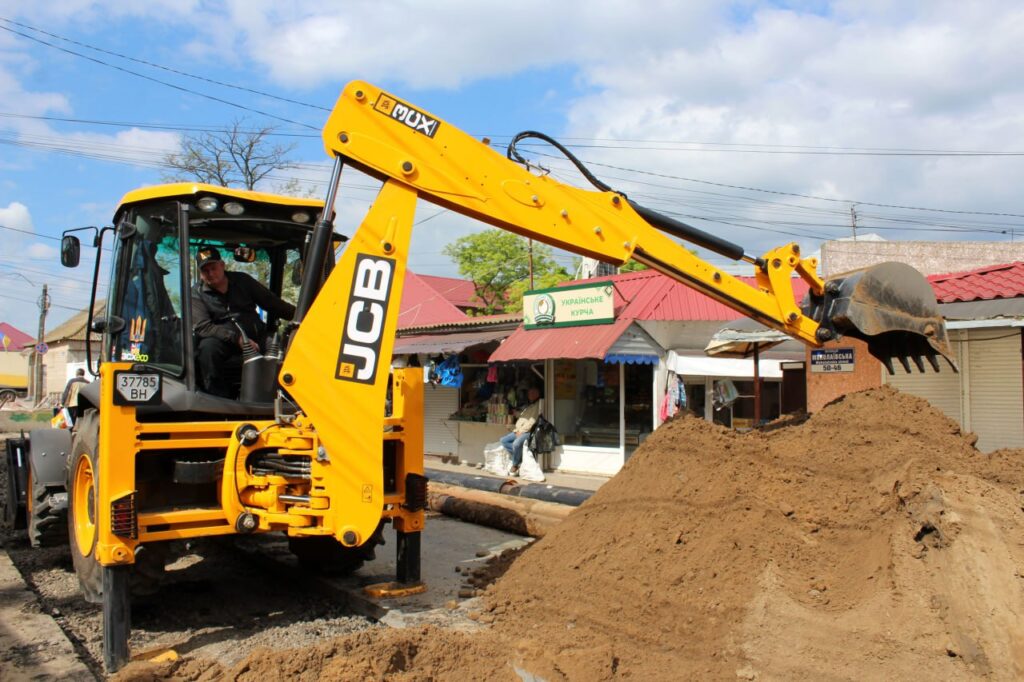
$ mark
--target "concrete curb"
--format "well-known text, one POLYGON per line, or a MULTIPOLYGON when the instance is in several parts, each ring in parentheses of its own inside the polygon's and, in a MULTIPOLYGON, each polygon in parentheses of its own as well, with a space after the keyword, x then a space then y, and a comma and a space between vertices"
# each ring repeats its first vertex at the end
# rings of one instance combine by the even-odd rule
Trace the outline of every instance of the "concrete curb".
POLYGON ((58 679, 66 681, 92 681, 97 678, 78 657, 71 643, 56 622, 42 611, 35 594, 31 591, 5 551, 0 547, 0 680, 31 680, 58 679))

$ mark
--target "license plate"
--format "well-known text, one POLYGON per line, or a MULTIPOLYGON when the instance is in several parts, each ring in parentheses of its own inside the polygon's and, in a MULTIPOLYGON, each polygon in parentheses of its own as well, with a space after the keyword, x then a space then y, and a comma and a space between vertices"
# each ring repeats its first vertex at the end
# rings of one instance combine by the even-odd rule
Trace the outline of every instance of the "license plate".
POLYGON ((114 396, 114 404, 121 405, 157 404, 161 402, 162 383, 160 374, 121 371, 114 374, 115 391, 114 396))

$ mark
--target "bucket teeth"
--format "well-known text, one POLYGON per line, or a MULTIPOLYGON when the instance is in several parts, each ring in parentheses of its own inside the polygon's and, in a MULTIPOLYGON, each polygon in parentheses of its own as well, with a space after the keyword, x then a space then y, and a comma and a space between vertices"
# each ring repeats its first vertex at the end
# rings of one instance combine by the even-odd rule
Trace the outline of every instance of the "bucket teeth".
POLYGON ((921 372, 925 371, 924 357, 928 358, 928 364, 938 372, 937 355, 945 356, 953 371, 957 371, 943 318, 939 311, 934 290, 921 273, 906 264, 890 262, 878 264, 828 280, 821 295, 808 295, 802 307, 804 313, 820 324, 828 333, 825 338, 853 337, 867 342, 870 353, 884 364, 889 372, 893 374, 893 358, 910 374, 911 361, 921 372))
POLYGON ((884 357, 880 359, 887 371, 890 376, 895 374, 895 370, 892 361, 892 357, 884 357))

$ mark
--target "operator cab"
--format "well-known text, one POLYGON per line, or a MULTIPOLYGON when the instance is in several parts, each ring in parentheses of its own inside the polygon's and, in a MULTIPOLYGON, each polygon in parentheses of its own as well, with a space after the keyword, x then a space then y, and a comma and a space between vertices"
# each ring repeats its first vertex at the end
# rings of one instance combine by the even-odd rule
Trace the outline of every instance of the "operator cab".
MULTIPOLYGON (((94 245, 113 247, 105 308, 101 302, 91 329, 103 334, 100 361, 141 363, 165 375, 165 403, 185 401, 197 412, 233 413, 252 411, 237 402, 200 393, 201 382, 196 364, 190 305, 192 287, 200 281, 195 257, 200 249, 212 247, 219 251, 228 270, 246 273, 283 300, 295 305, 309 238, 324 202, 197 184, 181 183, 144 188, 126 194, 114 215, 114 226, 98 232, 94 245), (113 244, 103 245, 106 232, 113 231, 113 244)), ((66 233, 61 249, 64 265, 77 265, 78 238, 66 233)), ((258 311, 268 331, 273 332, 280 321, 266 311, 258 311)), ((343 239, 336 236, 335 248, 343 239)))

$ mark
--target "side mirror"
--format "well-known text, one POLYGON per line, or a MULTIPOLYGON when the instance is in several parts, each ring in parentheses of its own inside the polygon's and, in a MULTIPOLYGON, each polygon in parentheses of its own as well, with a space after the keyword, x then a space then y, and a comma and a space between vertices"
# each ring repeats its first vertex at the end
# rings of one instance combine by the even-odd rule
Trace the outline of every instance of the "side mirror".
POLYGON ((235 262, 250 263, 256 261, 256 250, 250 247, 239 246, 234 249, 233 255, 235 262))
POLYGON ((64 235, 61 241, 61 253, 60 257, 62 266, 71 268, 77 267, 80 261, 80 241, 77 236, 69 235, 64 235))

